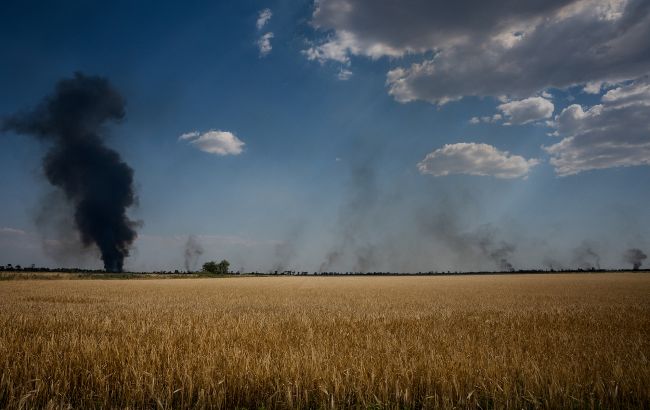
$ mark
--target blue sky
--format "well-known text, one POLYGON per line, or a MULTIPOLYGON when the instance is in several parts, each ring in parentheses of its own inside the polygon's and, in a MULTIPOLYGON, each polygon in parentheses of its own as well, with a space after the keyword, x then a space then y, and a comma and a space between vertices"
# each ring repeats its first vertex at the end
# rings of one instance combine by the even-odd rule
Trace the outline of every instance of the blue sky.
MULTIPOLYGON (((641 38, 650 28, 650 16, 642 1, 578 1, 530 2, 530 9, 501 1, 491 10, 461 11, 437 2, 413 1, 407 7, 396 1, 325 0, 260 2, 169 2, 5 1, 0 6, 0 35, 3 51, 0 67, 0 118, 34 106, 61 80, 79 72, 106 77, 127 101, 125 120, 112 126, 106 144, 118 151, 134 170, 139 203, 129 214, 143 223, 126 267, 131 270, 177 269, 183 267, 183 251, 188 235, 195 235, 205 251, 197 262, 225 258, 237 269, 266 271, 278 269, 427 271, 431 270, 498 269, 504 258, 516 268, 624 265, 621 254, 630 247, 649 251, 650 152, 649 91, 650 54, 641 38), (206 152, 207 145, 190 141, 203 135, 220 153, 206 152), (556 33, 564 33, 567 45, 554 42, 556 33), (260 41, 267 33, 268 44, 261 50, 260 41), (265 9, 270 18, 257 24, 265 9), (605 56, 583 50, 603 50, 605 56)), ((39 205, 55 191, 42 176, 40 160, 49 147, 30 137, 8 132, 0 135, 0 263, 101 267, 96 250, 67 251, 55 222, 39 220, 39 205)))

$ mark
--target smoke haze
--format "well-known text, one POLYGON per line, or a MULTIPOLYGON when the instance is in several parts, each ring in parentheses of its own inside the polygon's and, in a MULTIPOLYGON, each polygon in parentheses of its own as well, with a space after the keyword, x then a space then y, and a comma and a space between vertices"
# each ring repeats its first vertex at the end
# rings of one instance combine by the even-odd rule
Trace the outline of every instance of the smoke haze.
POLYGON ((595 245, 588 241, 583 241, 581 245, 574 249, 573 254, 573 264, 576 268, 581 269, 587 270, 592 269, 600 269, 600 258, 599 254, 595 250, 595 245))
POLYGON ((342 263, 350 264, 354 272, 366 272, 373 268, 377 268, 378 262, 376 258, 375 245, 364 241, 364 234, 372 223, 379 198, 379 192, 376 182, 375 171, 366 163, 361 163, 351 169, 350 178, 345 201, 339 209, 338 222, 335 243, 327 253, 319 268, 319 272, 325 272, 335 268, 342 263))
POLYGON ((471 204, 478 202, 470 195, 455 201, 455 196, 443 189, 429 197, 410 198, 399 180, 390 183, 388 189, 381 189, 377 172, 372 165, 377 160, 376 155, 369 158, 361 158, 350 167, 346 194, 340 207, 335 227, 333 244, 325 254, 318 268, 319 273, 340 269, 350 269, 355 272, 386 271, 406 272, 435 270, 450 263, 464 270, 488 270, 511 271, 515 269, 511 260, 516 250, 515 245, 504 239, 502 232, 490 224, 482 224, 472 230, 464 220, 471 211, 471 204))
POLYGON ((273 251, 273 260, 274 260, 271 271, 274 272, 282 272, 292 268, 291 264, 298 254, 297 250, 299 243, 302 238, 304 230, 303 224, 299 223, 294 223, 293 225, 286 234, 285 239, 275 244, 273 251))

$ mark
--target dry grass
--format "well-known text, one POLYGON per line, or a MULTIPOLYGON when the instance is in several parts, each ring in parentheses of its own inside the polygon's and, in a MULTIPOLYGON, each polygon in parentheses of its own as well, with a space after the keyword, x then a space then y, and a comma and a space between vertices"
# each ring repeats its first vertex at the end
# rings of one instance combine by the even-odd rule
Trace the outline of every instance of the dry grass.
POLYGON ((646 274, 588 274, 582 275, 558 275, 459 277, 248 278, 109 281, 7 281, 0 283, 0 407, 112 407, 338 408, 452 407, 641 408, 650 406, 650 276, 646 274))

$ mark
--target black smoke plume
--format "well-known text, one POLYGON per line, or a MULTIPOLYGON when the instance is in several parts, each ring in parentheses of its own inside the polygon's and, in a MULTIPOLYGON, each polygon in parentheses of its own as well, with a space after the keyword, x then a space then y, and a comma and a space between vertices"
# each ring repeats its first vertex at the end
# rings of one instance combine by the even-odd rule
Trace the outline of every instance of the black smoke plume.
POLYGON ((627 250, 624 254, 624 260, 628 263, 632 264, 634 270, 638 270, 641 266, 644 260, 647 259, 647 255, 641 250, 637 248, 633 248, 627 250))
POLYGON ((106 271, 118 272, 123 270, 123 263, 136 236, 137 223, 127 217, 126 210, 137 202, 133 187, 133 169, 121 159, 120 154, 104 145, 105 125, 110 122, 119 122, 125 116, 125 101, 105 78, 76 73, 73 78, 63 79, 58 82, 53 93, 47 97, 31 111, 16 114, 2 121, 2 130, 32 135, 49 144, 50 148, 43 160, 44 175, 52 185, 62 190, 74 210, 74 223, 84 246, 97 245, 106 271))
POLYGON ((204 253, 204 249, 197 239, 195 235, 190 235, 187 240, 185 244, 184 257, 184 264, 186 272, 190 272, 195 269, 198 261, 198 258, 204 253))

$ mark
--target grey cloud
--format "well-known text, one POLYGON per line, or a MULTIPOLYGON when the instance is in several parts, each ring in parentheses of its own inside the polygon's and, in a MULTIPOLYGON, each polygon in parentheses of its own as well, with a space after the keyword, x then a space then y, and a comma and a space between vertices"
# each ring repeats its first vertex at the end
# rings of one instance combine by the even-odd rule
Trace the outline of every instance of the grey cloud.
POLYGON ((647 79, 639 81, 616 88, 610 90, 605 93, 602 98, 602 101, 610 105, 621 106, 632 104, 650 105, 650 84, 647 83, 647 79))
POLYGON ((497 107, 503 114, 506 118, 508 122, 505 124, 524 124, 540 120, 549 118, 552 116, 554 109, 553 103, 546 99, 541 97, 533 97, 525 99, 512 101, 502 104, 497 107))
POLYGON ((567 176, 589 170, 644 165, 650 165, 650 101, 648 82, 641 81, 611 90, 603 96, 602 103, 585 110, 580 105, 574 104, 564 109, 555 119, 556 133, 564 138, 560 142, 544 148, 551 156, 550 163, 554 166, 557 176, 567 176))
POLYGON ((550 87, 563 88, 575 85, 599 82, 618 82, 639 77, 650 70, 650 2, 643 0, 616 1, 588 0, 527 1, 503 0, 492 2, 464 0, 454 2, 418 0, 401 1, 381 0, 320 0, 313 17, 314 25, 329 34, 321 44, 312 47, 307 55, 320 60, 348 61, 350 55, 378 58, 383 56, 400 57, 407 54, 432 52, 434 56, 406 67, 398 67, 388 72, 387 81, 389 92, 399 102, 421 100, 441 104, 468 96, 496 96, 507 94, 514 98, 525 98, 550 87))
POLYGON ((537 26, 510 47, 505 46, 496 40, 443 50, 432 59, 415 64, 408 68, 399 68, 388 72, 389 93, 399 101, 424 100, 439 104, 458 99, 464 96, 495 96, 506 94, 516 97, 525 97, 550 87, 563 88, 598 80, 614 82, 638 77, 650 71, 650 43, 640 39, 650 37, 650 19, 646 11, 645 18, 634 26, 627 26, 626 19, 604 20, 589 15, 579 14, 560 20, 552 19, 537 26))
POLYGON ((470 42, 475 38, 491 36, 509 27, 556 11, 563 6, 570 4, 572 0, 535 0, 524 2, 513 0, 504 0, 496 2, 483 2, 474 0, 446 1, 409 0, 405 1, 385 0, 322 0, 317 2, 312 24, 323 30, 333 30, 335 34, 326 40, 323 44, 337 44, 345 48, 346 53, 373 57, 390 56, 401 56, 407 53, 418 53, 435 50, 441 47, 470 42))

